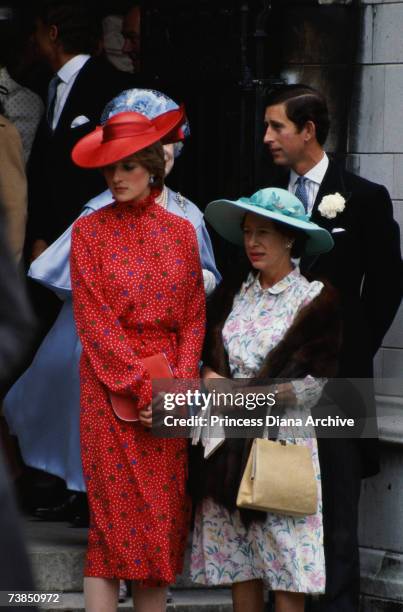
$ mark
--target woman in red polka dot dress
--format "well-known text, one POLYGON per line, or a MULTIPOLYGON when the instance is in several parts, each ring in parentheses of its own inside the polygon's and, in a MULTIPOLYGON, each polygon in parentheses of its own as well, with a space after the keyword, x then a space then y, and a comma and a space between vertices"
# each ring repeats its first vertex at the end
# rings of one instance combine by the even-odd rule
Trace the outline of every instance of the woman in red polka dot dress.
POLYGON ((178 128, 183 122, 183 109, 177 109, 151 120, 137 113, 120 113, 78 143, 73 151, 73 160, 82 167, 101 167, 116 202, 75 222, 72 236, 71 269, 74 315, 83 350, 80 366, 81 394, 81 452, 90 508, 90 523, 84 585, 87 612, 111 612, 117 609, 118 579, 132 580, 136 612, 160 612, 166 609, 166 589, 181 571, 188 532, 189 502, 185 492, 187 465, 187 445, 185 439, 156 439, 151 432, 151 380, 139 359, 164 352, 176 378, 197 378, 205 324, 205 298, 195 229, 188 221, 168 212, 154 201, 163 186, 164 162, 162 143, 178 140, 178 128), (127 423, 118 419, 112 409, 109 391, 132 397, 139 414, 139 421, 127 423))

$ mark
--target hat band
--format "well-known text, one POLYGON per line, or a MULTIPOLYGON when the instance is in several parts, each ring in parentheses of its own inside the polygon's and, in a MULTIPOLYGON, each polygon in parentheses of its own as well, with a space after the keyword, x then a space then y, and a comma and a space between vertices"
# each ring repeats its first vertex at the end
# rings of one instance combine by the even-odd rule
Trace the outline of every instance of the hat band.
POLYGON ((103 136, 102 143, 106 143, 116 139, 140 136, 153 135, 157 131, 154 125, 144 122, 124 122, 120 123, 105 124, 103 127, 103 136))
POLYGON ((310 222, 310 216, 306 214, 303 205, 295 197, 296 203, 287 205, 282 202, 280 197, 273 191, 270 197, 263 193, 265 190, 261 190, 253 194, 250 198, 240 197, 239 201, 246 204, 251 205, 266 211, 282 215, 291 219, 294 219, 299 221, 310 222))

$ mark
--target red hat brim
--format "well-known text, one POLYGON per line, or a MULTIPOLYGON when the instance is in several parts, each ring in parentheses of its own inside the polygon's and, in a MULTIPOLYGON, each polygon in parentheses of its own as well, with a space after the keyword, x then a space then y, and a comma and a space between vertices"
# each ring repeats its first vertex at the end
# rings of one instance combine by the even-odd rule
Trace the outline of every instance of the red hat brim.
POLYGON ((170 110, 149 121, 153 129, 143 133, 139 132, 134 135, 119 137, 112 139, 104 140, 104 128, 112 122, 115 126, 121 120, 127 123, 130 115, 138 115, 138 113, 119 113, 106 122, 104 127, 98 126, 94 131, 84 137, 74 146, 71 155, 75 164, 84 168, 99 168, 112 164, 129 156, 160 140, 164 144, 176 142, 183 139, 183 134, 180 128, 185 121, 185 115, 184 106, 182 105, 177 109, 170 110))

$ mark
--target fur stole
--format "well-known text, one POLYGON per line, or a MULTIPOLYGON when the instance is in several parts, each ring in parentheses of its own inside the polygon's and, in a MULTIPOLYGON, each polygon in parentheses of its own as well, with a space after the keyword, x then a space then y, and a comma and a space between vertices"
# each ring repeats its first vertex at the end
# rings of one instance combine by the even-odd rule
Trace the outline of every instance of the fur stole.
MULTIPOLYGON (((266 357, 256 378, 268 384, 278 378, 303 378, 309 374, 315 377, 331 378, 337 375, 338 357, 341 341, 341 328, 338 295, 332 287, 325 285, 320 294, 300 310, 287 332, 279 343, 266 357)), ((252 441, 241 439, 226 439, 224 443, 208 460, 204 460, 202 449, 198 446, 192 452, 190 484, 193 496, 196 502, 206 497, 211 497, 230 511, 235 511, 237 493, 252 441)), ((233 296, 224 301, 218 290, 210 306, 210 315, 204 353, 204 363, 223 376, 230 377, 228 359, 222 340, 222 329, 232 307, 233 296), (222 305, 219 310, 216 305, 222 305)), ((262 520, 266 516, 262 512, 242 510, 240 515, 246 525, 253 520, 262 520)))

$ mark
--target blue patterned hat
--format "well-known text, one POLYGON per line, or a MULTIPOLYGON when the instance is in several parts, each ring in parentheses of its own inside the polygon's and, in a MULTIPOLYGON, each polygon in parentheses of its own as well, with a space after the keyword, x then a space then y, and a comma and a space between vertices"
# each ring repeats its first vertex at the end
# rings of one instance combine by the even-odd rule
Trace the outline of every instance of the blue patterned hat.
MULTIPOLYGON (((178 109, 179 105, 166 95, 160 91, 149 89, 130 89, 122 92, 108 103, 104 109, 101 116, 101 125, 104 125, 108 119, 117 114, 123 112, 137 112, 145 116, 150 120, 168 111, 178 109)), ((183 147, 183 142, 178 142, 174 144, 174 154, 176 158, 179 155, 183 147)), ((182 127, 185 138, 190 135, 190 128, 187 120, 182 127)))
POLYGON ((250 197, 242 197, 235 201, 222 199, 211 202, 205 210, 205 218, 220 235, 227 240, 237 245, 244 245, 242 226, 242 220, 247 212, 255 213, 276 222, 293 227, 304 232, 308 237, 305 247, 305 254, 311 255, 326 252, 332 249, 334 242, 330 232, 310 221, 310 217, 305 212, 303 205, 295 195, 283 189, 270 187, 258 191, 250 197))

